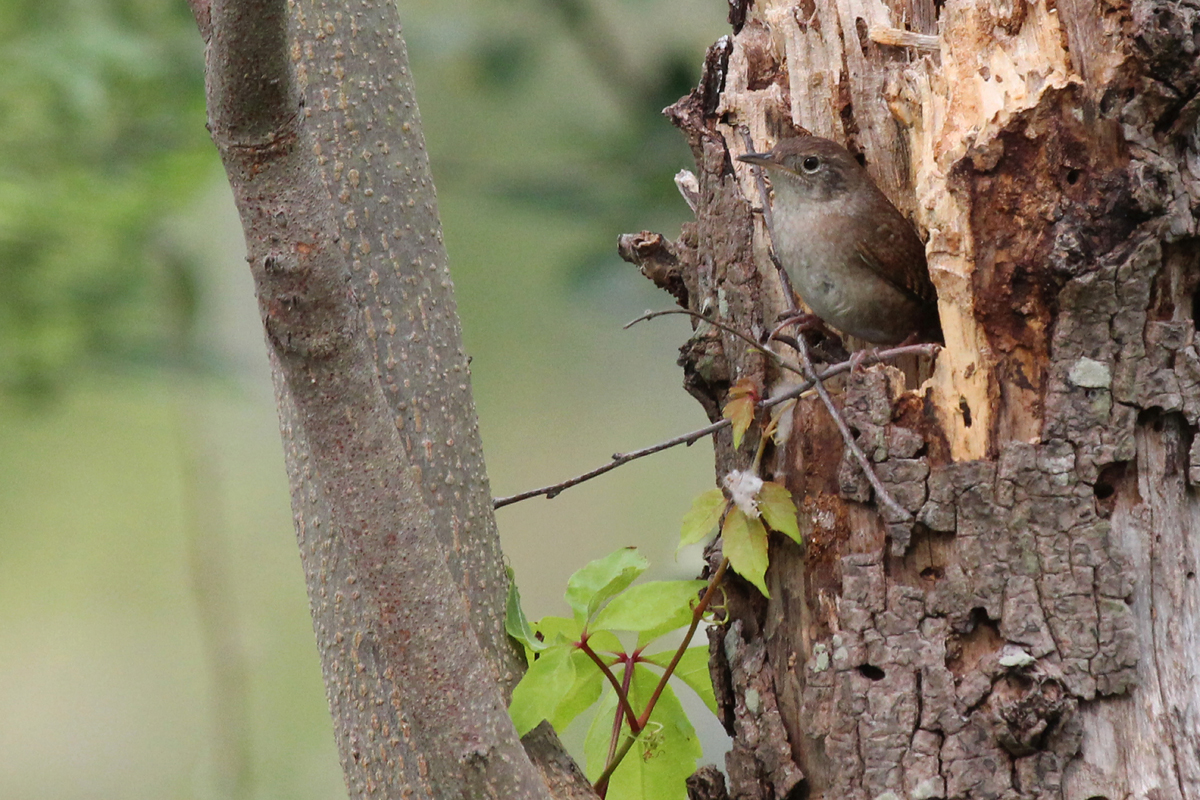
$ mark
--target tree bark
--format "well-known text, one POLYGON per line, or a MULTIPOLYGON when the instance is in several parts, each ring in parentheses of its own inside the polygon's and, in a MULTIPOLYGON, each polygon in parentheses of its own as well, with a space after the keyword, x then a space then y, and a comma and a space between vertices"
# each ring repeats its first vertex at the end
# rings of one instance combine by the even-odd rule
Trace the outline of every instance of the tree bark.
POLYGON ((504 706, 520 671, 520 658, 504 631, 505 579, 436 206, 399 23, 392 2, 358 3, 353 11, 321 1, 295 3, 290 20, 285 0, 190 0, 206 43, 210 129, 222 157, 244 226, 276 387, 297 531, 339 751, 350 795, 357 798, 548 797, 547 781, 562 795, 586 790, 561 763, 561 748, 552 734, 532 739, 530 749, 546 774, 545 782, 523 750, 504 706))
MULTIPOLYGON (((696 219, 675 242, 646 253, 645 272, 679 275, 691 309, 709 309, 741 331, 762 331, 786 306, 767 248, 752 176, 734 157, 746 149, 737 127, 746 125, 759 151, 802 129, 841 141, 860 155, 882 189, 924 233, 946 341, 931 371, 875 366, 846 379, 834 394, 883 483, 916 521, 883 516, 819 401, 805 399, 793 409, 788 443, 774 449, 773 470, 795 493, 808 546, 772 541, 769 601, 742 581, 730 586, 727 621, 712 631, 713 675, 733 747, 726 761, 730 796, 741 798, 1200 798, 1200 596, 1195 575, 1200 557, 1200 436, 1200 361, 1195 342, 1200 253, 1195 236, 1200 189, 1200 4, 1167 0, 1107 1, 741 0, 731 3, 735 33, 710 48, 699 88, 667 111, 691 144, 697 167, 696 219)), ((702 326, 684 348, 685 384, 715 419, 732 382, 749 375, 772 391, 790 378, 712 326, 702 326)), ((727 434, 718 437, 717 474, 750 463, 753 436, 735 453, 727 434)), ((718 796, 705 780, 694 796, 718 796)))

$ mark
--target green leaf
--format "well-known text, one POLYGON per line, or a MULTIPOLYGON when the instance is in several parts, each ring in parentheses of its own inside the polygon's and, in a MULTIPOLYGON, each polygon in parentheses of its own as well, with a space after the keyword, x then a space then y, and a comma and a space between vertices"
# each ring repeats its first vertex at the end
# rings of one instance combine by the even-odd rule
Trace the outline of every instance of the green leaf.
MULTIPOLYGON (((680 679, 696 693, 714 715, 719 715, 709 668, 709 652, 707 647, 691 647, 685 651, 671 677, 680 679)), ((669 664, 676 651, 671 650, 643 657, 647 660, 665 669, 669 664)))
POLYGON ((617 636, 611 632, 606 630, 589 630, 588 641, 589 646, 598 654, 603 656, 613 654, 625 654, 625 648, 617 636))
POLYGON ((582 624, 575 619, 555 616, 547 616, 531 624, 535 631, 541 634, 546 646, 556 644, 569 643, 573 644, 581 640, 582 634, 582 624))
POLYGON ((548 718, 555 730, 560 733, 580 714, 596 703, 606 682, 604 675, 587 654, 577 649, 570 655, 574 666, 575 678, 574 682, 558 703, 552 715, 548 718))
POLYGON ((774 482, 764 482, 758 497, 758 508, 770 528, 786 535, 798 544, 803 544, 797 521, 797 511, 790 492, 781 484, 774 482))
POLYGON ((704 539, 718 524, 727 502, 721 488, 713 488, 696 497, 691 508, 683 518, 681 528, 680 547, 694 544, 704 539))
POLYGON ((689 624, 692 617, 692 606, 707 583, 701 580, 684 581, 653 581, 633 586, 613 599, 607 606, 598 613, 593 623, 593 628, 600 630, 636 631, 642 634, 638 642, 651 641, 666 632, 689 624))
MULTIPOLYGON (((694 731, 671 687, 667 685, 660 696, 646 729, 609 780, 608 800, 686 800, 686 779, 694 772, 702 750, 694 731)), ((585 739, 586 774, 593 783, 604 769, 617 704, 615 692, 608 692, 602 702, 585 739)), ((643 709, 659 680, 658 673, 643 666, 635 667, 630 693, 635 710, 643 709)), ((623 736, 629 735, 625 726, 623 736)))
POLYGON ((603 558, 591 562, 570 576, 565 598, 574 611, 576 619, 585 624, 603 603, 630 585, 649 565, 647 560, 637 552, 634 547, 619 550, 603 558))
POLYGON ((737 573, 757 587, 766 598, 770 596, 765 583, 765 572, 768 565, 767 536, 765 528, 760 520, 747 517, 740 509, 735 507, 726 516, 722 532, 723 555, 730 560, 730 565, 737 573))
POLYGON ((506 571, 509 581, 509 585, 506 604, 506 613, 505 626, 508 634, 526 647, 527 653, 527 660, 532 662, 532 656, 528 651, 541 651, 547 646, 536 638, 535 633, 522 609, 519 592, 511 567, 506 567, 506 571))
POLYGON ((576 666, 572 656, 575 647, 569 645, 558 645, 544 650, 531 666, 514 689, 509 710, 520 737, 535 727, 544 719, 552 719, 559 706, 572 690, 576 681, 576 666))

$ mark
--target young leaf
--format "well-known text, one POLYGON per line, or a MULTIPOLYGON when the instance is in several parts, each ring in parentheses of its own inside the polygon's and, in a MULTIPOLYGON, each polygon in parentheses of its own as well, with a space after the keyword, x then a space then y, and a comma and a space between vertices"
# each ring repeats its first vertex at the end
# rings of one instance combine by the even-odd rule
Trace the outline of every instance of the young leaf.
POLYGON ((509 581, 509 588, 507 593, 505 626, 508 634, 526 647, 528 660, 532 663, 532 657, 527 651, 539 651, 545 649, 546 645, 537 639, 521 606, 519 591, 511 567, 506 567, 506 571, 509 581))
POLYGON ((547 616, 531 624, 536 633, 540 633, 544 643, 543 647, 557 644, 578 642, 582 635, 582 623, 572 618, 553 616, 547 616))
POLYGON ((591 562, 573 574, 569 580, 566 595, 567 602, 575 612, 576 619, 585 624, 604 602, 627 587, 649 566, 648 561, 633 548, 623 548, 605 557, 591 562))
POLYGON ((581 713, 594 704, 599 698, 606 681, 602 672, 583 650, 575 650, 570 657, 574 665, 575 679, 570 689, 565 693, 548 719, 556 731, 560 733, 581 713))
POLYGON ((790 492, 783 485, 773 482, 764 482, 758 496, 758 508, 770 528, 788 536, 798 544, 804 544, 797 523, 797 511, 790 492))
POLYGON ((704 539, 718 524, 727 502, 721 489, 713 488, 696 497, 691 508, 684 516, 681 528, 680 547, 694 544, 704 539))
POLYGON ((768 565, 767 535, 761 520, 748 517, 736 506, 726 516, 722 532, 722 543, 723 553, 730 561, 730 565, 737 573, 757 587, 764 596, 769 597, 769 592, 765 584, 765 572, 768 565))
POLYGON ((729 400, 723 408, 723 417, 730 419, 732 424, 733 444, 735 449, 739 447, 743 436, 753 421, 755 409, 755 401, 753 397, 746 395, 729 400))
MULTIPOLYGON (((703 752, 695 733, 671 687, 666 686, 659 698, 647 727, 610 779, 607 796, 608 800, 686 800, 686 779, 693 772, 703 752)), ((586 773, 593 782, 604 769, 616 705, 615 693, 609 691, 600 705, 585 740, 586 773)), ((658 672, 639 666, 635 670, 630 692, 635 710, 641 710, 653 691, 660 677, 658 672)), ((622 736, 629 735, 626 727, 622 736)))
POLYGON ((562 701, 571 691, 575 684, 575 664, 572 658, 575 647, 564 644, 545 649, 534 662, 514 689, 509 709, 519 736, 523 735, 534 728, 544 719, 551 719, 562 701))
POLYGON ((640 633, 639 642, 650 641, 666 632, 686 625, 691 621, 693 604, 707 583, 701 580, 683 581, 654 581, 634 586, 615 597, 594 619, 593 628, 597 630, 635 631, 640 633))
MULTIPOLYGON (((671 677, 680 679, 696 693, 714 715, 719 715, 709 668, 709 652, 707 647, 691 647, 684 652, 671 677)), ((665 669, 674 656, 676 650, 669 650, 644 657, 645 659, 665 669)))

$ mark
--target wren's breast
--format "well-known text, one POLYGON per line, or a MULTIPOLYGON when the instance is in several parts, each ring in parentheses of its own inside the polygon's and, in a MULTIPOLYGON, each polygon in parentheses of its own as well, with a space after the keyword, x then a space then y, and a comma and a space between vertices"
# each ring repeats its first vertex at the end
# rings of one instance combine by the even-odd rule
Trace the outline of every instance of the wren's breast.
POLYGON ((800 215, 789 221, 801 224, 779 225, 778 215, 773 238, 780 259, 801 299, 825 322, 840 331, 873 343, 894 343, 904 340, 915 328, 923 310, 912 298, 878 275, 863 261, 853 241, 849 241, 843 234, 854 227, 827 214, 812 213, 800 215))

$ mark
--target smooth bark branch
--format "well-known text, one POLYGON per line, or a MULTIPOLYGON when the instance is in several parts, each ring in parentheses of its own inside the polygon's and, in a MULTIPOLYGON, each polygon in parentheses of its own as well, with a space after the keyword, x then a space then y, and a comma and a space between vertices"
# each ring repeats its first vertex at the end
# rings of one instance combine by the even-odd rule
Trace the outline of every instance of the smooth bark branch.
POLYGON ((421 483, 425 477, 403 444, 380 380, 334 218, 334 203, 321 177, 316 149, 302 115, 290 64, 284 0, 241 0, 212 6, 208 58, 210 127, 227 171, 243 224, 279 400, 299 537, 343 767, 352 797, 404 798, 547 797, 546 789, 516 736, 494 668, 485 656, 450 568, 421 483))
POLYGON ((296 0, 293 24, 297 70, 320 176, 334 200, 333 220, 349 270, 349 282, 364 308, 366 346, 370 349, 405 451, 425 477, 420 487, 434 520, 455 582, 467 600, 473 627, 507 695, 524 671, 524 660, 503 629, 508 584, 496 527, 470 380, 422 126, 396 4, 387 0, 355 3, 352 12, 334 0, 296 0))

